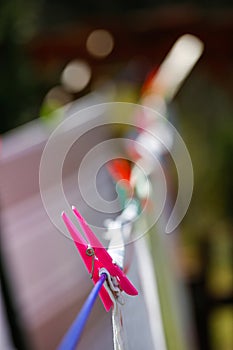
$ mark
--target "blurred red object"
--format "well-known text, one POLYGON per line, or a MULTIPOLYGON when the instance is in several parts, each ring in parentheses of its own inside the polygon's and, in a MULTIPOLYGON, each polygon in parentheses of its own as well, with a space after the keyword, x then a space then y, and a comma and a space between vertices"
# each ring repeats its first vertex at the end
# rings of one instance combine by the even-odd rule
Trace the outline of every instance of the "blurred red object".
POLYGON ((129 181, 131 172, 130 162, 124 159, 113 159, 115 160, 111 160, 107 165, 108 170, 111 175, 116 182, 120 180, 125 180, 129 181))

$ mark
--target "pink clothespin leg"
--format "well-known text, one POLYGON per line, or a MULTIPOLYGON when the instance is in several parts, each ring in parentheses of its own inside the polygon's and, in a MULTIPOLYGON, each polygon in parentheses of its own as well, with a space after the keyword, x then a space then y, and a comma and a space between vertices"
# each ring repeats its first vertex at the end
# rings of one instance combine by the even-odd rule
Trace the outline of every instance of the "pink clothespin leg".
MULTIPOLYGON (((99 279, 100 273, 100 269, 106 269, 109 273, 112 278, 116 277, 115 278, 119 286, 120 290, 125 292, 130 295, 136 295, 139 293, 123 272, 118 265, 114 263, 111 257, 105 248, 95 235, 79 212, 77 210, 75 207, 72 207, 73 211, 81 225, 85 234, 87 238, 87 242, 83 237, 69 218, 63 211, 62 217, 66 226, 70 233, 76 246, 85 265, 95 285, 99 279)), ((107 312, 109 311, 113 305, 113 302, 107 290, 103 284, 99 294, 104 306, 107 312)))

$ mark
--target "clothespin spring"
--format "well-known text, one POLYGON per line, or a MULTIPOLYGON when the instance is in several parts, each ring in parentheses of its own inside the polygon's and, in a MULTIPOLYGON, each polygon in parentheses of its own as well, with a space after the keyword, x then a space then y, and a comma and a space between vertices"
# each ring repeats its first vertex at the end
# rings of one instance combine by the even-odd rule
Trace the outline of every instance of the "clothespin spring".
POLYGON ((119 304, 124 305, 125 303, 125 301, 122 295, 122 292, 120 288, 116 278, 111 276, 107 269, 105 268, 101 268, 99 271, 99 276, 101 276, 103 274, 107 275, 107 277, 105 287, 108 291, 109 294, 111 298, 115 305, 116 300, 119 304))

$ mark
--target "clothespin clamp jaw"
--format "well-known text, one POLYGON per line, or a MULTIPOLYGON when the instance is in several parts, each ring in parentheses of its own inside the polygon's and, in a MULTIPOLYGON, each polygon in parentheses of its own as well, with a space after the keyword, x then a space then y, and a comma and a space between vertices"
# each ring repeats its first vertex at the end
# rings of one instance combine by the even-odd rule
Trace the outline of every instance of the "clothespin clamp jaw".
MULTIPOLYGON (((130 295, 136 295, 139 293, 136 289, 126 276, 119 266, 115 263, 114 263, 112 258, 105 248, 90 228, 84 219, 74 206, 72 209, 80 224, 82 228, 87 239, 87 242, 66 214, 65 212, 62 213, 62 217, 64 222, 72 237, 75 244, 86 267, 95 285, 99 279, 101 273, 101 269, 106 269, 111 277, 115 279, 118 284, 119 290, 123 291, 130 295)), ((102 301, 106 310, 109 311, 113 305, 113 302, 104 284, 101 289, 99 294, 102 301)))

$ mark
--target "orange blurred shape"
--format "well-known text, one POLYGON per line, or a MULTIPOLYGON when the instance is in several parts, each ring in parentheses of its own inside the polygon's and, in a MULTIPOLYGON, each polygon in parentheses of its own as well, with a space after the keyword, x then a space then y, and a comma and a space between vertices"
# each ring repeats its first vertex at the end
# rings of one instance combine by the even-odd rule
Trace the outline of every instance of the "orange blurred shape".
POLYGON ((129 181, 131 172, 130 162, 124 159, 114 159, 107 163, 107 167, 109 172, 115 181, 124 180, 122 179, 129 181))

